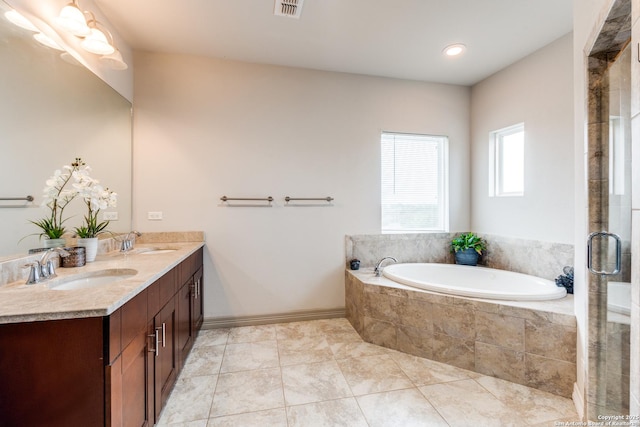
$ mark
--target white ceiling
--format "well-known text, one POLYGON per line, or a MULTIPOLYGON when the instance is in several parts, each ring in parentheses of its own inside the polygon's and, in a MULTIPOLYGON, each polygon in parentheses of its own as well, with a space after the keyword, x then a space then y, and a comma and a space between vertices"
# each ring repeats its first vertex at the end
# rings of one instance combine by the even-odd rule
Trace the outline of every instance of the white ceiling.
POLYGON ((109 22, 134 49, 155 52, 192 54, 252 62, 462 85, 472 85, 566 34, 572 30, 572 0, 305 0, 300 20, 273 15, 274 0, 95 0, 109 22), (441 50, 451 43, 464 43, 468 49, 462 57, 446 58, 441 50))

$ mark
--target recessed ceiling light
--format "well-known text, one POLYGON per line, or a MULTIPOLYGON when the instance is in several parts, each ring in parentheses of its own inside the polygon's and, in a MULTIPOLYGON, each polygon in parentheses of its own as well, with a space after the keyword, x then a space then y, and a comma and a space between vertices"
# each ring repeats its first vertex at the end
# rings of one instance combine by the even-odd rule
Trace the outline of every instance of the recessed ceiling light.
POLYGON ((443 53, 447 56, 458 56, 463 53, 466 49, 466 46, 463 44, 458 44, 453 44, 448 46, 443 49, 443 53))

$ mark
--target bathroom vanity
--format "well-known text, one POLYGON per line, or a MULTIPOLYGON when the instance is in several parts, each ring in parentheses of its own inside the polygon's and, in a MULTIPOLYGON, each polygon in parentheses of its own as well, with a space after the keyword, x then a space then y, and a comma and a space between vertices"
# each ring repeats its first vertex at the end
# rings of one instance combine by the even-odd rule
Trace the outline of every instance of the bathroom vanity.
POLYGON ((95 268, 113 267, 114 263, 137 269, 137 276, 95 288, 60 291, 49 285, 16 285, 0 289, 0 426, 151 426, 155 424, 189 352, 203 320, 203 254, 202 243, 178 244, 170 251, 156 255, 133 254, 123 261, 124 255, 114 255, 118 261, 107 258, 87 267, 95 268), (17 306, 10 309, 12 298, 17 306))

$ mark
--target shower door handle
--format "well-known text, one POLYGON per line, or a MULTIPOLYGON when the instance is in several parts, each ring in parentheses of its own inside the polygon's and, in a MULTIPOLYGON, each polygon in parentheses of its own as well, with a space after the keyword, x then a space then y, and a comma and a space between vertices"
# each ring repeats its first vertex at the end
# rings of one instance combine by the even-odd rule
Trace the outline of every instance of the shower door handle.
POLYGON ((621 238, 616 234, 602 231, 600 232, 594 232, 589 235, 587 241, 587 266, 590 272, 594 274, 605 276, 615 275, 621 272, 621 259, 622 249, 621 238), (609 272, 605 270, 595 270, 593 267, 593 253, 592 246, 594 237, 613 237, 616 242, 616 254, 615 267, 613 271, 609 272))

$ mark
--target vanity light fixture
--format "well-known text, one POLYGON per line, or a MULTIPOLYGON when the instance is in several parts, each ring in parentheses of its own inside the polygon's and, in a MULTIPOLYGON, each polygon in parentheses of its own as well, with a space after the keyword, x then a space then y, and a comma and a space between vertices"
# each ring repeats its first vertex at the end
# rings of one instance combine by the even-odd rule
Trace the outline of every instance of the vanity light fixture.
POLYGON ((65 49, 63 48, 56 42, 48 36, 43 33, 30 21, 25 17, 18 12, 12 9, 12 10, 5 12, 5 17, 12 23, 26 30, 31 31, 37 33, 33 35, 34 39, 43 45, 57 50, 64 51, 65 49))
POLYGON ((91 53, 99 55, 110 55, 114 53, 115 49, 113 46, 113 38, 108 30, 104 29, 104 31, 98 28, 98 22, 95 20, 90 20, 88 24, 90 30, 90 34, 86 36, 80 44, 82 48, 91 53))
POLYGON ((35 32, 39 32, 39 30, 26 18, 22 15, 13 9, 4 13, 5 17, 12 23, 24 29, 35 32))
POLYGON ((100 56, 99 60, 114 70, 124 70, 128 68, 127 64, 123 60, 122 55, 115 46, 113 37, 109 30, 97 20, 92 12, 88 11, 83 11, 80 7, 77 0, 73 0, 62 8, 56 21, 58 25, 73 35, 83 39, 79 44, 83 49, 89 52, 100 56))
POLYGON ((34 39, 40 43, 50 48, 52 48, 61 51, 65 51, 65 49, 61 47, 61 46, 48 36, 42 33, 37 33, 33 35, 34 39))
POLYGON ((56 21, 59 25, 73 35, 80 37, 87 37, 91 32, 91 30, 87 23, 84 12, 81 11, 76 0, 73 0, 72 2, 63 7, 56 21))
POLYGON ((463 44, 458 43, 446 46, 443 50, 443 54, 446 56, 453 57, 461 55, 466 49, 466 46, 463 44))
POLYGON ((113 53, 108 55, 104 55, 100 57, 100 61, 106 64, 115 70, 125 70, 129 67, 124 61, 120 52, 117 48, 113 53))

